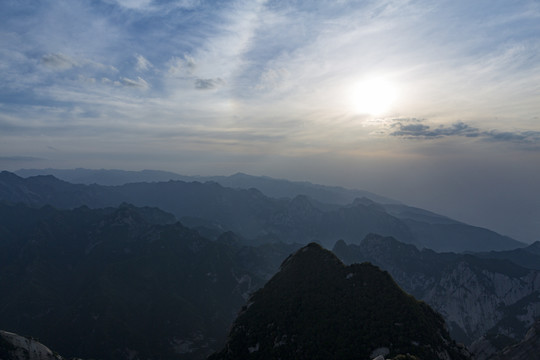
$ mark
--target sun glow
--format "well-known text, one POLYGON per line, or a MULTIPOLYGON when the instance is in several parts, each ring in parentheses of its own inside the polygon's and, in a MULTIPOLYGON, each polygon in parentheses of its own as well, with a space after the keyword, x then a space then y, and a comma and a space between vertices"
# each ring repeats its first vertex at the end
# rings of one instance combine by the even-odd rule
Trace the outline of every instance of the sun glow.
POLYGON ((353 103, 357 112, 363 114, 367 114, 375 116, 383 115, 391 110, 392 106, 398 98, 398 89, 396 85, 389 81, 383 78, 370 78, 364 80, 357 84, 353 93, 353 103))

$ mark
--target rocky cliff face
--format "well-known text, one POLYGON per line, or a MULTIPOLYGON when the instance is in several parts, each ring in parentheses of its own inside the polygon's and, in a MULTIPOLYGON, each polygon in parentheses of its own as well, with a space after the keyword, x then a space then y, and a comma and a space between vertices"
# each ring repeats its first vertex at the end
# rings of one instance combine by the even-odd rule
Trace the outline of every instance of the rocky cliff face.
POLYGON ((420 251, 413 246, 398 242, 392 238, 370 235, 363 240, 360 245, 347 245, 343 242, 338 242, 334 248, 334 252, 348 263, 369 261, 388 271, 402 288, 430 305, 444 317, 454 338, 467 344, 484 335, 488 335, 490 339, 500 338, 494 343, 498 345, 521 339, 540 311, 540 272, 523 268, 504 260, 480 259, 473 256, 448 253, 439 254, 429 250, 420 251))
POLYGON ((524 329, 531 325, 535 318, 540 312, 540 276, 538 272, 532 271, 525 274, 517 274, 499 273, 494 270, 487 270, 464 259, 458 263, 453 268, 446 271, 430 286, 425 289, 421 297, 441 313, 447 320, 451 329, 462 330, 472 339, 480 336, 490 331, 505 335, 518 340, 523 334, 524 329))
POLYGON ((517 344, 507 347, 495 356, 488 358, 491 360, 540 360, 540 320, 538 320, 529 330, 523 340, 517 344))
POLYGON ((0 330, 0 359, 5 360, 64 360, 61 356, 55 353, 35 339, 21 336, 7 331, 0 330))

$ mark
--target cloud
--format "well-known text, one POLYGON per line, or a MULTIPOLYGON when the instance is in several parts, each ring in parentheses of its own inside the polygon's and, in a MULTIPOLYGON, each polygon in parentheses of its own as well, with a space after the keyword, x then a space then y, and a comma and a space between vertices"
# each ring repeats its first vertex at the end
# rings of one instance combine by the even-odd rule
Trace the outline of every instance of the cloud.
POLYGON ((41 56, 41 63, 47 67, 52 69, 61 70, 68 70, 74 68, 80 68, 84 67, 89 68, 96 70, 110 72, 119 72, 114 66, 108 65, 103 64, 89 59, 76 59, 61 53, 51 53, 41 56))
POLYGON ((514 131, 482 130, 471 126, 461 121, 452 124, 448 126, 442 125, 435 127, 425 124, 425 120, 421 119, 412 118, 410 119, 395 119, 393 123, 389 126, 390 131, 388 135, 410 139, 437 139, 447 137, 452 137, 459 136, 464 137, 477 138, 488 141, 499 142, 506 142, 528 144, 540 143, 540 131, 514 131))
POLYGON ((225 84, 224 80, 220 78, 217 78, 213 79, 196 79, 195 82, 195 88, 201 90, 207 90, 214 89, 225 84))
POLYGON ((116 0, 116 3, 123 7, 130 9, 138 9, 138 10, 147 8, 152 2, 152 0, 116 0))
POLYGON ((37 157, 25 156, 0 156, 0 162, 27 162, 42 161, 47 159, 37 157))
POLYGON ((190 55, 184 54, 183 58, 174 57, 170 59, 167 63, 168 69, 169 74, 179 74, 188 75, 192 74, 196 67, 196 63, 194 58, 190 55))
POLYGON ((258 90, 269 90, 273 89, 279 85, 283 80, 289 76, 289 72, 283 68, 268 68, 260 75, 259 82, 255 87, 258 90))
POLYGON ((119 83, 125 86, 130 87, 146 89, 148 89, 150 86, 145 80, 138 76, 136 80, 135 80, 123 77, 120 81, 119 83))
POLYGON ((145 71, 153 67, 152 63, 146 59, 146 58, 141 55, 137 54, 136 56, 137 62, 135 66, 136 70, 139 71, 145 71))
POLYGON ((397 130, 390 133, 390 135, 408 138, 439 138, 451 136, 479 137, 480 133, 478 129, 470 126, 463 122, 457 122, 448 126, 441 125, 435 128, 421 123, 421 120, 415 119, 399 119, 401 120, 391 125, 391 128, 397 128, 397 130), (412 121, 414 123, 408 123, 412 121))
POLYGON ((540 143, 540 131, 527 131, 505 132, 500 132, 496 130, 485 132, 483 134, 488 140, 495 141, 501 141, 517 143, 527 143, 529 144, 540 143))
POLYGON ((96 79, 92 77, 87 77, 83 75, 79 75, 78 78, 79 81, 92 84, 96 83, 96 79))
POLYGON ((151 0, 110 0, 108 1, 127 9, 139 11, 165 11, 176 8, 189 9, 194 8, 200 4, 201 0, 178 0, 162 2, 158 2, 151 0))
POLYGON ((66 70, 70 69, 74 67, 80 66, 80 64, 72 58, 60 53, 56 54, 47 54, 42 57, 41 61, 45 66, 56 69, 62 70, 66 70))

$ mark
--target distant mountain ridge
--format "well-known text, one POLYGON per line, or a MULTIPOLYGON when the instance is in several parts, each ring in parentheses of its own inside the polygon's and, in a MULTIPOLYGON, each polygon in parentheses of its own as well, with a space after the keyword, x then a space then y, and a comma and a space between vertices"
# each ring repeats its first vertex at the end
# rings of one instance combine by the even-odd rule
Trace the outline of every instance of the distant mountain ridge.
POLYGON ((511 250, 503 251, 477 252, 473 255, 483 258, 502 259, 508 260, 518 265, 526 267, 533 269, 540 270, 540 241, 538 241, 525 247, 511 250))
POLYGON ((357 242, 370 233, 392 236, 404 242, 441 251, 480 251, 513 249, 525 245, 517 241, 488 230, 457 222, 420 209, 393 203, 388 211, 385 204, 380 204, 366 198, 357 198, 350 204, 341 206, 321 204, 304 195, 299 195, 291 199, 285 198, 277 199, 266 196, 256 189, 237 189, 227 188, 214 182, 205 183, 176 181, 145 183, 132 183, 120 186, 111 186, 72 184, 58 179, 50 175, 24 178, 5 171, 0 173, 0 200, 15 203, 19 202, 33 206, 50 205, 61 208, 74 208, 84 205, 94 208, 113 206, 129 203, 139 206, 157 207, 173 214, 189 226, 200 226, 207 229, 207 234, 218 234, 228 230, 260 243, 275 241, 307 243, 315 241, 330 247, 340 238, 352 243, 357 242), (417 214, 411 219, 411 213, 417 214))
POLYGON ((24 178, 45 175, 51 175, 61 180, 76 184, 81 184, 90 185, 95 184, 109 186, 116 186, 123 185, 127 183, 144 182, 165 182, 170 180, 193 181, 198 181, 199 176, 185 176, 171 172, 156 170, 151 170, 131 171, 111 169, 87 169, 83 168, 69 169, 59 169, 48 168, 44 169, 21 169, 13 172, 18 175, 24 178))
POLYGON ((77 184, 116 186, 141 182, 166 182, 170 180, 189 182, 216 182, 225 187, 245 189, 256 188, 267 196, 277 198, 293 198, 299 195, 306 195, 313 199, 324 203, 344 205, 350 203, 356 198, 367 197, 381 203, 400 203, 397 201, 365 190, 347 189, 342 187, 314 184, 306 181, 302 182, 277 179, 265 176, 254 176, 243 173, 237 173, 230 176, 186 176, 171 172, 152 170, 132 171, 99 169, 99 170, 79 168, 75 169, 20 169, 14 173, 24 178, 42 175, 52 175, 59 179, 77 184))

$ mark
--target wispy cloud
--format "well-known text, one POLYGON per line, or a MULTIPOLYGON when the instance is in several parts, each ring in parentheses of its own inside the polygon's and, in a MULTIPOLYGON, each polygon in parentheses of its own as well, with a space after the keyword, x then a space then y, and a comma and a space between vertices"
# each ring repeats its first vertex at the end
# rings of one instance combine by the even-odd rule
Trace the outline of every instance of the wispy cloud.
POLYGON ((195 7, 201 3, 201 0, 174 0, 165 2, 161 2, 152 0, 104 0, 116 4, 122 7, 130 10, 143 11, 161 11, 175 8, 190 9, 195 7))
POLYGON ((143 56, 139 54, 138 54, 135 56, 137 61, 135 67, 137 71, 145 71, 153 67, 152 63, 149 61, 143 56))
POLYGON ((171 58, 166 64, 169 73, 175 75, 179 75, 188 76, 192 74, 196 68, 196 63, 194 58, 189 55, 184 54, 182 58, 176 57, 171 58))
POLYGON ((153 1, 154 0, 116 0, 117 3, 122 6, 131 9, 143 9, 148 8, 153 1))
POLYGON ((26 156, 0 156, 0 163, 3 162, 12 162, 16 163, 23 162, 31 162, 42 161, 46 160, 46 159, 38 157, 26 156))
POLYGON ((73 59, 65 55, 61 54, 47 54, 40 59, 45 66, 57 69, 63 70, 70 69, 79 65, 80 64, 73 59))
POLYGON ((207 90, 214 89, 225 84, 224 80, 220 78, 215 78, 217 79, 196 79, 195 82, 195 88, 201 90, 207 90))
POLYGON ((141 77, 137 77, 137 79, 121 78, 120 83, 128 87, 147 89, 150 87, 148 83, 143 79, 141 77))
MULTIPOLYGON (((77 58, 73 57, 60 53, 52 53, 41 56, 41 63, 45 66, 52 69, 63 70, 67 70, 75 68, 86 68, 93 71, 102 71, 114 73, 119 71, 113 66, 104 64, 94 61, 90 59, 82 58, 77 58)), ((151 67, 150 62, 145 66, 151 67)))

